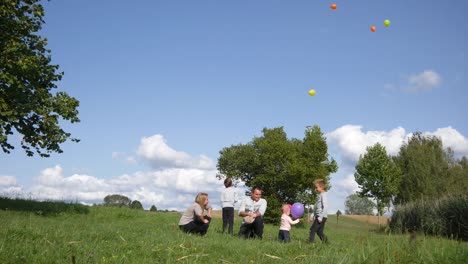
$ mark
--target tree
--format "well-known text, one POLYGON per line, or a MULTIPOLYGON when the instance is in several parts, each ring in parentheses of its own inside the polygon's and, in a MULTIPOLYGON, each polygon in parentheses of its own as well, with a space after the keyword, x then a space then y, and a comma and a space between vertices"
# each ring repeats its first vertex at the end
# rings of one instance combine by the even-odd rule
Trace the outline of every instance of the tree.
POLYGON ((130 207, 131 201, 128 197, 122 195, 116 194, 112 194, 114 195, 107 195, 104 199, 104 205, 107 206, 130 207))
POLYGON ((158 211, 157 210, 156 206, 154 205, 152 205, 149 211, 154 212, 158 211))
POLYGON ((283 203, 301 202, 307 204, 311 204, 315 198, 312 194, 314 179, 321 178, 328 182, 330 173, 336 172, 338 167, 334 159, 329 160, 326 139, 318 126, 314 127, 307 129, 303 140, 295 139, 288 139, 282 127, 270 129, 264 128, 262 137, 255 137, 250 143, 234 145, 221 149, 217 165, 219 173, 218 180, 227 177, 244 181, 247 187, 259 186, 264 189, 263 196, 267 201, 269 210, 265 213, 265 221, 276 223, 280 220, 280 211, 274 208, 280 208, 283 203))
POLYGON ((376 205, 370 200, 366 197, 362 197, 358 194, 356 193, 350 195, 346 198, 345 205, 345 212, 346 214, 355 215, 372 215, 373 213, 373 209, 376 205))
MULTIPOLYGON (((42 157, 49 157, 52 152, 63 153, 60 145, 72 136, 59 126, 59 120, 68 120, 72 123, 79 122, 77 107, 79 106, 79 101, 64 92, 52 93, 52 89, 57 88, 56 82, 61 80, 64 72, 58 72, 59 66, 51 64, 50 50, 46 48, 47 40, 36 34, 41 29, 43 22, 44 10, 39 0, 2 0, 0 6, 0 141, 0 145, 4 153, 9 153, 14 147, 8 140, 9 136, 16 132, 22 135, 21 145, 28 156, 34 156, 34 151, 42 157)), ((72 142, 78 142, 78 139, 70 138, 72 142)))
POLYGON ((398 192, 401 176, 401 172, 394 162, 391 157, 387 155, 386 149, 379 143, 378 143, 371 147, 367 147, 367 151, 363 156, 361 155, 356 166, 355 179, 361 190, 358 192, 361 197, 373 197, 376 201, 377 205, 377 209, 379 216, 383 214, 383 209, 390 204, 391 200, 398 192))
POLYGON ((136 200, 135 200, 131 202, 130 208, 134 209, 138 209, 142 210, 143 208, 143 207, 140 201, 136 200))
POLYGON ((434 136, 425 136, 419 132, 415 132, 411 138, 401 146, 399 153, 395 158, 395 162, 399 166, 402 173, 402 179, 399 187, 400 191, 395 200, 397 204, 401 204, 417 200, 426 197, 435 198, 444 195, 447 191, 446 187, 452 182, 449 176, 448 171, 450 166, 449 162, 450 153, 444 151, 441 139, 434 136))

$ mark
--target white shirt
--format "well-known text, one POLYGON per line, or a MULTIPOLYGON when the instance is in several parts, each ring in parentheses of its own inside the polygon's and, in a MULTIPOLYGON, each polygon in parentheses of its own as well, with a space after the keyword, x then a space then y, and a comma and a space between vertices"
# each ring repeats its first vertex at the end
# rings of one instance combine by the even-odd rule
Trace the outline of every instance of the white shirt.
POLYGON ((282 214, 281 221, 280 230, 290 231, 289 230, 291 229, 291 225, 295 225, 295 224, 299 223, 300 219, 292 220, 291 217, 285 214, 282 214))
POLYGON ((231 186, 229 187, 224 189, 221 194, 221 202, 222 208, 229 207, 234 207, 234 205, 237 201, 238 203, 238 194, 236 190, 233 186, 231 186))
MULTIPOLYGON (((262 216, 263 216, 267 208, 267 202, 265 199, 261 198, 257 201, 251 200, 253 199, 249 196, 250 197, 245 197, 242 201, 240 205, 239 212, 252 213, 259 211, 262 216)), ((247 222, 248 217, 250 216, 245 216, 243 219, 243 223, 247 222)))
POLYGON ((317 200, 315 206, 315 216, 319 219, 317 220, 322 221, 323 218, 327 218, 328 216, 328 206, 329 208, 327 194, 325 191, 317 195, 317 200))

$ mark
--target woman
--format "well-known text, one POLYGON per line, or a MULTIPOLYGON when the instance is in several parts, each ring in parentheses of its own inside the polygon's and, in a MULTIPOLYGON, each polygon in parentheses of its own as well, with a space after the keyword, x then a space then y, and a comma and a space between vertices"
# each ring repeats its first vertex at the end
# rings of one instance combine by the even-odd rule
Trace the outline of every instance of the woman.
POLYGON ((202 236, 206 234, 209 227, 211 221, 211 217, 210 213, 211 209, 208 204, 209 200, 208 199, 208 193, 198 193, 195 199, 195 202, 190 206, 186 210, 181 217, 179 222, 179 226, 181 230, 187 233, 194 233, 202 235, 202 236), (208 214, 204 216, 203 214, 204 210, 208 210, 208 214))

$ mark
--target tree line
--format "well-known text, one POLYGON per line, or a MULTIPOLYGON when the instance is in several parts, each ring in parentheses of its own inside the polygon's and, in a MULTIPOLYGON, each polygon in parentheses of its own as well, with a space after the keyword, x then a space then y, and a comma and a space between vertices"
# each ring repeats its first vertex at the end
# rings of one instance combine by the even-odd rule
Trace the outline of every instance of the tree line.
MULTIPOLYGON (((105 206, 122 207, 127 207, 127 208, 143 210, 143 207, 141 202, 137 200, 132 201, 132 200, 125 196, 117 194, 111 194, 113 195, 108 195, 104 197, 104 201, 103 205, 105 206)), ((152 205, 149 211, 157 211, 156 205, 152 205)))

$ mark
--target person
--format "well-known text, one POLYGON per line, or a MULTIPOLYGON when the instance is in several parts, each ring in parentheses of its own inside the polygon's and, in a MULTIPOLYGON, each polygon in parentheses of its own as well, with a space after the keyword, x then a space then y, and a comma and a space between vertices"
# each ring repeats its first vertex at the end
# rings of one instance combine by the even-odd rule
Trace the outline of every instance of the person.
POLYGON ((227 227, 228 231, 228 234, 233 235, 234 213, 234 206, 238 199, 238 195, 236 190, 233 186, 232 178, 225 178, 224 183, 225 189, 221 192, 222 215, 223 225, 222 232, 224 233, 227 227))
POLYGON ((251 197, 244 197, 240 205, 239 212, 239 216, 243 217, 238 236, 241 238, 253 238, 257 237, 262 240, 264 223, 263 222, 263 216, 267 208, 267 202, 265 199, 261 198, 262 194, 262 189, 259 187, 253 187, 251 191, 251 197))
POLYGON ((314 214, 310 217, 309 221, 314 221, 310 229, 309 238, 309 242, 313 244, 315 237, 315 233, 319 236, 322 242, 329 242, 324 232, 325 224, 327 220, 328 212, 328 207, 329 207, 328 203, 327 194, 325 190, 326 186, 323 179, 319 179, 314 181, 315 188, 318 194, 316 199, 316 203, 314 207, 314 214))
POLYGON ((200 192, 197 195, 193 204, 186 209, 186 210, 182 215, 179 222, 179 228, 183 231, 187 233, 193 233, 202 235, 202 236, 206 234, 210 224, 211 220, 211 207, 209 204, 208 194, 200 192), (206 215, 204 215, 204 210, 208 211, 206 215))
POLYGON ((291 205, 285 203, 282 207, 282 212, 280 230, 279 228, 278 238, 280 242, 286 242, 284 243, 290 242, 290 233, 291 225, 295 225, 295 224, 299 223, 300 219, 292 220, 290 216, 291 205))

